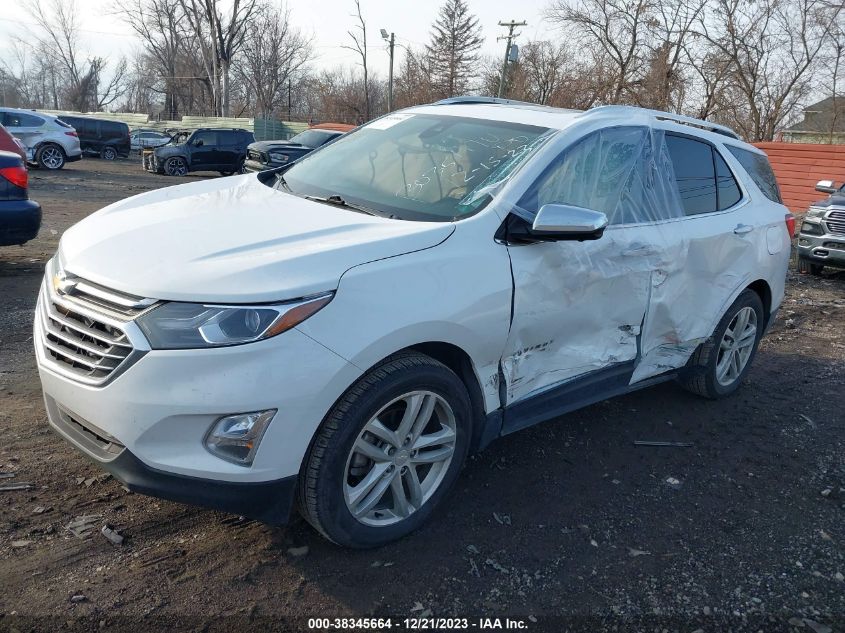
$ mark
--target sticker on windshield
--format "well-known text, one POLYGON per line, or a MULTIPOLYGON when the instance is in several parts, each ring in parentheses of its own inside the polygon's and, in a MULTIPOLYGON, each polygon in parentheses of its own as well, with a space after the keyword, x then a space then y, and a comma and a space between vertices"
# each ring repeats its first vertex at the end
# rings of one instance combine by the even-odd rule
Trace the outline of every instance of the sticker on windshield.
POLYGON ((374 129, 385 130, 405 120, 413 117, 414 115, 410 113, 396 113, 394 114, 386 115, 367 125, 367 129, 374 129))

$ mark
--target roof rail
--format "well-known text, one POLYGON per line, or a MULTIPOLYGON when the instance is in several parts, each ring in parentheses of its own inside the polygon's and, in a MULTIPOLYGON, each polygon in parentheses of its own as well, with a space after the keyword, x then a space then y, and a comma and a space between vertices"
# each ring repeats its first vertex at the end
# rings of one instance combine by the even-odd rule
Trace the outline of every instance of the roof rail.
POLYGON ((656 120, 663 121, 668 121, 716 133, 737 140, 741 140, 740 136, 732 129, 723 125, 682 115, 655 110, 640 108, 633 106, 613 105, 593 107, 590 111, 602 110, 603 111, 614 109, 634 109, 642 111, 655 117, 656 120))
POLYGON ((539 104, 523 101, 502 98, 481 96, 458 96, 442 99, 433 103, 433 105, 450 105, 489 104, 514 105, 529 105, 537 107, 544 107, 539 104))

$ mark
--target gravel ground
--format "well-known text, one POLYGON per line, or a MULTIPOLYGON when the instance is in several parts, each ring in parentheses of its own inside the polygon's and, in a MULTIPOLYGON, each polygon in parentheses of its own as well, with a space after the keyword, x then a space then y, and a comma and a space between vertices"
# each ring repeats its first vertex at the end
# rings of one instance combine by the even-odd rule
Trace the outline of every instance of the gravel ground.
POLYGON ((13 473, 0 484, 32 482, 30 490, 0 491, 0 630, 178 630, 219 631, 307 629, 307 617, 372 616, 462 616, 476 629, 481 617, 520 618, 528 630, 845 631, 845 272, 817 278, 790 273, 781 319, 762 344, 747 384, 734 396, 718 402, 703 401, 670 383, 611 400, 503 439, 470 460, 444 508, 417 534, 374 552, 345 551, 326 542, 298 518, 287 528, 271 528, 235 517, 128 493, 48 430, 31 347, 31 316, 44 265, 65 228, 98 208, 128 195, 204 175, 176 179, 144 173, 136 162, 84 160, 58 173, 32 172, 32 195, 43 204, 45 219, 40 237, 28 245, 0 250, 0 473, 13 473), (75 517, 96 514, 96 529, 108 522, 127 537, 118 547, 98 533, 79 539, 65 528, 75 517), (662 440, 692 443, 688 448, 636 447, 633 440, 662 440))

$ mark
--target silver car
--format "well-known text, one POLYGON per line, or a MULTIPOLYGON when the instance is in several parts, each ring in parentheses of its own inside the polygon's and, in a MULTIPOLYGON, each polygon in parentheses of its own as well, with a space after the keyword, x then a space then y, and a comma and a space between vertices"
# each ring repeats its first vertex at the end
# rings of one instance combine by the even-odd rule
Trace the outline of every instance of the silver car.
POLYGON ((837 189, 833 180, 825 180, 817 183, 815 190, 830 194, 827 199, 813 203, 809 208, 803 220, 798 238, 799 271, 816 275, 820 274, 825 266, 845 269, 845 185, 837 189))
POLYGON ((160 132, 149 130, 135 130, 130 135, 131 150, 137 151, 146 148, 158 147, 169 143, 171 139, 170 135, 160 132))
POLYGON ((80 141, 74 128, 52 115, 28 110, 9 108, 0 108, 0 121, 12 135, 20 139, 26 152, 28 161, 42 168, 53 170, 60 169, 68 162, 80 160, 82 156, 80 141))

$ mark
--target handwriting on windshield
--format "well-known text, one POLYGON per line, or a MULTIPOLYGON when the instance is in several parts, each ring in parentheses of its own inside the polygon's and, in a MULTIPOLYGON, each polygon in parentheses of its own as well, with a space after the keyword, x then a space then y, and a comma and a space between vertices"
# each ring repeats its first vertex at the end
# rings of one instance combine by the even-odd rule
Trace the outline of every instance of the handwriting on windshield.
MULTIPOLYGON (((522 136, 499 138, 492 135, 487 135, 476 138, 463 140, 452 139, 454 147, 436 146, 423 147, 413 152, 420 156, 427 155, 432 165, 417 174, 412 182, 405 181, 404 186, 396 192, 395 196, 412 199, 429 198, 428 194, 435 182, 439 190, 439 198, 443 198, 458 190, 470 190, 483 182, 500 167, 518 159, 532 146, 528 137, 522 136), (433 156, 438 153, 443 155, 439 162, 433 156)), ((405 153, 402 157, 404 174, 405 153)))

